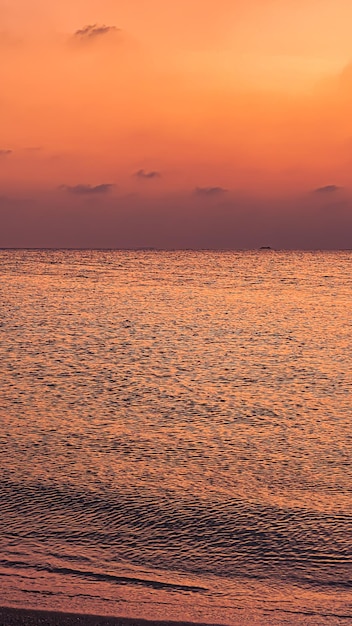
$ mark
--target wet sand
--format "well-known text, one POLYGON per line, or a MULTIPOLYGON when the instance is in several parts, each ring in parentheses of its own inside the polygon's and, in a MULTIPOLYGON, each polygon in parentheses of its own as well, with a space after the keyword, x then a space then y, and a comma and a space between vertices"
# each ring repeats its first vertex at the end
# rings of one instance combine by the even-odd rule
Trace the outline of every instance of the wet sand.
MULTIPOLYGON (((22 609, 14 608, 0 607, 0 626, 195 626, 193 623, 187 622, 150 621, 141 619, 110 617, 64 613, 22 609)), ((197 624, 197 626, 217 626, 214 624, 197 624)))

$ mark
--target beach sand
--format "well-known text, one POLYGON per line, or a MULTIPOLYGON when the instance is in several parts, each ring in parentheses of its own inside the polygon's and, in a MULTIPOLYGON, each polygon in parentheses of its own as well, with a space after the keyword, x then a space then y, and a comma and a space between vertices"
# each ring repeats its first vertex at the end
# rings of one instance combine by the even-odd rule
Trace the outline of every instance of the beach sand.
MULTIPOLYGON (((53 612, 14 608, 0 607, 0 626, 195 626, 189 622, 150 621, 142 619, 124 618, 88 615, 53 612)), ((208 624, 207 626, 217 626, 214 624, 208 624)), ((205 625, 197 624, 197 626, 206 626, 205 625)))

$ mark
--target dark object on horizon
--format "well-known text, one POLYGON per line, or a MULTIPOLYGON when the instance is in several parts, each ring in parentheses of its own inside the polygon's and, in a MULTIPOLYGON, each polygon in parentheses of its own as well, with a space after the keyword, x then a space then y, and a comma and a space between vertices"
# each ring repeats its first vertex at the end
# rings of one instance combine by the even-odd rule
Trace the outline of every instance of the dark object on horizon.
POLYGON ((147 246, 140 246, 142 247, 131 248, 132 250, 139 251, 158 251, 159 249, 155 247, 147 246))
POLYGON ((261 245, 260 250, 272 250, 271 246, 262 246, 261 245))

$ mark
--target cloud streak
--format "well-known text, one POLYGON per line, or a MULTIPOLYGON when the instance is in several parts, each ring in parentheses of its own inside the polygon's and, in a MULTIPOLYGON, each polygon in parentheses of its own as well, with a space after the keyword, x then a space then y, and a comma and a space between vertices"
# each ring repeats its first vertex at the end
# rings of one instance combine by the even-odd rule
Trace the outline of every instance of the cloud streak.
POLYGON ((339 186, 332 184, 324 186, 318 188, 314 190, 314 193, 319 194, 331 194, 335 193, 341 189, 339 186))
POLYGON ((143 169, 139 169, 134 175, 135 177, 140 179, 149 180, 157 178, 160 178, 161 174, 157 171, 146 171, 143 169))
POLYGON ((87 184, 80 184, 72 186, 65 185, 61 186, 62 189, 71 194, 76 195, 95 195, 106 194, 110 192, 115 185, 105 183, 94 186, 87 184))
POLYGON ((120 30, 115 26, 109 26, 103 25, 94 24, 88 25, 74 32, 74 39, 84 41, 93 40, 109 34, 118 32, 120 30))
POLYGON ((195 192, 196 196, 211 197, 216 197, 221 195, 227 193, 228 190, 222 187, 218 186, 213 186, 215 187, 196 187, 195 192))

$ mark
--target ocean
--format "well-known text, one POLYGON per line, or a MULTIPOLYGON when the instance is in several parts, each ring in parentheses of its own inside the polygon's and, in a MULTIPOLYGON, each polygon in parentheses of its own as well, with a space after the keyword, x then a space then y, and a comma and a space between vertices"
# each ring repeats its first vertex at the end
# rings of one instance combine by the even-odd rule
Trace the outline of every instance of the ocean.
POLYGON ((0 580, 2 605, 101 614, 235 625, 352 624, 352 448, 351 357, 352 335, 352 252, 220 251, 0 250, 0 477, 0 580))

